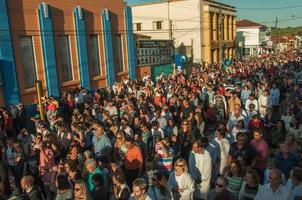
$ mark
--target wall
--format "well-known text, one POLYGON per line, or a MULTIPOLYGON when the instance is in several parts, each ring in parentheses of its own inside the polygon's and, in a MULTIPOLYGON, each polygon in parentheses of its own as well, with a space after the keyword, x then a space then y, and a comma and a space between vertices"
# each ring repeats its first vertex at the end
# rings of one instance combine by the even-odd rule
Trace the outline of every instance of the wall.
POLYGON ((243 32, 244 42, 245 40, 245 45, 249 46, 260 45, 259 38, 260 35, 259 28, 237 28, 236 32, 243 32))
MULTIPOLYGON (((43 55, 42 44, 40 34, 40 30, 38 10, 38 5, 43 2, 47 3, 50 7, 51 11, 55 44, 55 48, 58 49, 58 44, 56 40, 59 35, 70 35, 70 49, 74 80, 63 83, 62 72, 58 52, 56 50, 56 60, 60 89, 64 90, 70 87, 79 86, 80 84, 79 64, 78 59, 74 17, 73 12, 75 6, 80 6, 84 9, 84 13, 86 26, 87 45, 89 42, 88 38, 92 34, 98 35, 99 41, 99 50, 101 62, 101 68, 102 74, 93 78, 92 73, 91 61, 89 57, 89 63, 91 86, 93 88, 105 87, 107 84, 106 80, 105 53, 102 26, 101 11, 105 8, 109 9, 110 13, 110 18, 112 26, 112 34, 121 34, 123 39, 123 49, 124 71, 117 74, 117 79, 121 77, 128 76, 128 65, 127 46, 124 9, 126 5, 122 0, 108 0, 104 1, 86 0, 76 0, 78 1, 68 0, 61 1, 53 0, 18 0, 18 3, 8 0, 7 4, 12 35, 13 46, 20 92, 21 101, 25 103, 31 103, 36 101, 35 88, 25 89, 24 84, 24 77, 23 77, 19 43, 19 36, 24 35, 33 36, 34 50, 36 66, 37 79, 42 80, 44 90, 46 93, 46 82, 43 55)), ((89 56, 89 48, 88 50, 88 58, 89 56)))

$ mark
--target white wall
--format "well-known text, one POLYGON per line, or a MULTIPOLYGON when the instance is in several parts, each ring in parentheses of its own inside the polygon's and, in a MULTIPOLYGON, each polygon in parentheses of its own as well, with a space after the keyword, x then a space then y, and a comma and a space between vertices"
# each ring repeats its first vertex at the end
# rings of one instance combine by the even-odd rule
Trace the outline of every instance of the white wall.
POLYGON ((259 28, 237 28, 236 31, 238 32, 242 31, 243 33, 244 38, 244 42, 245 46, 255 46, 260 45, 260 37, 259 39, 260 35, 259 28))
MULTIPOLYGON (((201 55, 200 48, 201 44, 200 39, 200 10, 198 0, 188 0, 184 1, 174 2, 169 3, 170 17, 172 21, 172 29, 173 37, 175 41, 175 47, 177 47, 182 43, 187 46, 191 46, 191 42, 193 39, 193 51, 194 61, 201 60, 201 55)), ((136 6, 132 7, 133 19, 134 24, 138 23, 142 23, 142 31, 136 31, 136 27, 134 27, 134 33, 151 36, 153 40, 154 39, 169 39, 169 33, 168 10, 168 2, 162 3, 151 4, 136 6), (153 21, 163 21, 163 25, 162 30, 154 30, 153 25, 153 21)))

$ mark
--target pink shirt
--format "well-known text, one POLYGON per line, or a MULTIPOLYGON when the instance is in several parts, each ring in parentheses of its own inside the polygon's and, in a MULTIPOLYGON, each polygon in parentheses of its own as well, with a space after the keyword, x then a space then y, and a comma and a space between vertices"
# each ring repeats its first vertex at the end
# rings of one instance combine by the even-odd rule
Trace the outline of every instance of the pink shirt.
POLYGON ((268 158, 269 152, 269 150, 268 145, 264 139, 257 141, 254 139, 253 139, 250 144, 252 145, 257 153, 258 157, 260 157, 261 160, 258 159, 256 164, 255 167, 257 169, 262 169, 266 168, 266 163, 268 158))
POLYGON ((40 174, 43 176, 41 177, 43 182, 50 182, 53 174, 50 169, 52 169, 55 165, 54 158, 54 154, 52 150, 48 149, 44 149, 45 155, 41 153, 40 154, 40 166, 39 164, 40 174), (47 163, 45 157, 49 158, 47 163))

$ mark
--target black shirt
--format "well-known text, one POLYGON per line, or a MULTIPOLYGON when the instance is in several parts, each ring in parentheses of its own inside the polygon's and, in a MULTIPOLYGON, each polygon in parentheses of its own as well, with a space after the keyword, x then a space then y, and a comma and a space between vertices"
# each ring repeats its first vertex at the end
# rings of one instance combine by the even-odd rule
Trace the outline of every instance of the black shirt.
POLYGON ((237 142, 230 144, 229 155, 233 158, 238 159, 238 157, 242 157, 246 165, 251 165, 252 162, 256 156, 256 152, 254 148, 249 144, 245 144, 241 149, 238 148, 237 143, 237 142))

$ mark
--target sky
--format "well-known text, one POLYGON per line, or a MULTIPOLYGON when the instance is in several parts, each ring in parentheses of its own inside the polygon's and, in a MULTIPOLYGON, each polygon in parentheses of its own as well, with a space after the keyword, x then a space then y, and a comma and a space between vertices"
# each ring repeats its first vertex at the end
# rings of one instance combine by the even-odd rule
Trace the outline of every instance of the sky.
MULTIPOLYGON (((274 27, 275 25, 276 17, 278 18, 278 22, 277 27, 293 27, 302 26, 302 0, 215 0, 217 1, 237 7, 237 19, 240 20, 244 19, 248 19, 252 21, 274 27)), ((129 5, 134 4, 141 4, 145 3, 159 1, 157 0, 126 0, 129 5)))

